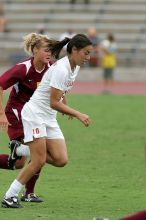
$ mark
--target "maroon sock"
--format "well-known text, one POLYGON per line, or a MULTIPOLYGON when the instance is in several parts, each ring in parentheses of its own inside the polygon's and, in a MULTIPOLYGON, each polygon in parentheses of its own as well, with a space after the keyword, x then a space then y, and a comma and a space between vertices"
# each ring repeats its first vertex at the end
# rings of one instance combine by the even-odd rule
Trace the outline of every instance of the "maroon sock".
POLYGON ((8 161, 9 155, 7 154, 0 154, 0 169, 10 169, 8 165, 8 161))
POLYGON ((34 188, 37 180, 38 180, 41 170, 41 168, 30 180, 26 183, 25 188, 26 192, 25 190, 26 195, 31 194, 29 193, 34 193, 34 188))
POLYGON ((122 218, 122 220, 146 220, 146 210, 142 210, 144 211, 141 211, 135 214, 122 218))

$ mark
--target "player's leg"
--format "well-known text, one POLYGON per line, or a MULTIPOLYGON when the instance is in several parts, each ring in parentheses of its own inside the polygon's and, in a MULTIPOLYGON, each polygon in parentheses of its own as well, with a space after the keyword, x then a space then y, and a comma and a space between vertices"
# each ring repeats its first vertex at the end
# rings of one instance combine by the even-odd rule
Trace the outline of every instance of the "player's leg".
MULTIPOLYGON (((45 128, 45 132, 47 132, 47 137, 50 138, 46 140, 47 152, 47 162, 53 165, 58 167, 62 167, 65 166, 68 160, 66 144, 65 143, 64 137, 58 125, 58 123, 56 123, 56 127, 55 128, 53 124, 53 127, 49 126, 49 128, 45 128)), ((35 184, 39 176, 40 169, 28 182, 25 187, 26 189, 26 195, 31 194, 31 196, 34 189, 35 184)), ((41 198, 37 197, 35 201, 36 202, 41 202, 42 200, 41 198)), ((27 201, 32 201, 30 200, 29 200, 27 201)), ((23 198, 22 196, 22 198, 21 201, 23 198)))
POLYGON ((14 140, 10 142, 9 145, 10 151, 11 149, 10 155, 8 154, 0 154, 0 169, 10 169, 8 170, 20 169, 24 166, 26 159, 26 157, 22 157, 21 155, 17 154, 17 147, 20 146, 20 143, 17 141, 14 140))
POLYGON ((56 126, 52 126, 50 122, 49 126, 47 128, 47 141, 46 139, 47 155, 46 162, 52 164, 54 166, 58 167, 62 167, 66 165, 68 161, 67 149, 64 137, 60 128, 56 120, 56 126))
MULTIPOLYGON (((10 152, 10 154, 8 160, 9 167, 13 170, 15 169, 19 169, 23 168, 27 158, 25 154, 20 154, 22 155, 17 154, 17 150, 22 147, 20 147, 22 142, 21 138, 17 138, 16 140, 11 140, 9 144, 10 152)), ((30 152, 29 150, 29 154, 30 156, 30 152)))
POLYGON ((8 160, 9 156, 8 154, 0 154, 0 169, 11 169, 9 166, 8 160))
POLYGON ((22 194, 21 199, 21 201, 26 202, 35 202, 37 203, 45 201, 40 197, 34 193, 36 183, 40 175, 41 169, 39 171, 38 170, 25 185, 25 190, 22 194))
MULTIPOLYGON (((24 145, 22 139, 23 141, 24 133, 23 128, 21 120, 18 121, 13 111, 11 111, 7 113, 7 116, 12 125, 12 126, 9 127, 8 132, 10 139, 13 140, 11 144, 10 143, 11 152, 9 160, 9 166, 10 164, 12 168, 18 169, 23 167, 26 160, 26 157, 30 156, 30 152, 29 145, 28 147, 25 143, 24 145), (18 141, 22 142, 20 143, 15 143, 16 137, 18 137, 17 140, 18 141), (21 160, 17 160, 17 156, 21 156, 21 160), (17 126, 15 123, 17 120, 17 126), (15 155, 14 159, 13 156, 13 155, 15 155)), ((34 191, 35 185, 39 177, 41 169, 40 171, 37 171, 31 179, 26 183, 24 192, 23 193, 21 199, 21 201, 30 202, 42 202, 43 200, 34 193, 34 191)), ((20 109, 18 112, 19 118, 21 118, 20 109)), ((28 130, 30 126, 25 130, 28 130)), ((29 132, 31 133, 30 129, 29 132)))
MULTIPOLYGON (((23 168, 28 156, 30 156, 30 151, 29 146, 23 143, 23 129, 21 121, 19 122, 21 123, 17 123, 17 127, 14 125, 10 127, 9 126, 8 133, 11 140, 11 141, 9 146, 11 151, 10 155, 8 159, 8 165, 10 169, 18 169, 23 168), (13 138, 16 137, 18 138, 13 138), (13 140, 14 139, 16 140, 13 140)), ((34 193, 34 191, 35 185, 39 177, 41 169, 26 183, 25 188, 25 189, 21 197, 21 201, 28 202, 43 202, 42 198, 41 198, 34 193)), ((8 118, 9 116, 9 120, 13 121, 13 112, 11 113, 9 113, 8 118)))
POLYGON ((42 167, 43 167, 46 161, 46 139, 44 138, 37 138, 32 141, 33 142, 28 143, 28 144, 30 148, 31 160, 22 170, 18 176, 18 180, 22 185, 26 184, 35 173, 42 167))
POLYGON ((37 171, 45 164, 46 160, 46 139, 44 138, 36 138, 38 139, 34 139, 34 141, 29 143, 30 150, 31 156, 31 160, 22 170, 19 174, 17 178, 18 179, 15 179, 6 193, 4 198, 2 202, 2 206, 8 208, 21 208, 21 206, 18 201, 18 194, 21 190, 22 188, 37 171), (14 199, 15 197, 16 201, 14 199))
POLYGON ((0 155, 0 168, 7 169, 19 169, 23 167, 25 163, 25 158, 22 158, 15 154, 14 156, 13 152, 15 152, 15 147, 16 149, 17 144, 14 143, 16 142, 11 140, 16 140, 21 142, 23 138, 23 128, 22 123, 20 119, 20 111, 17 111, 17 115, 16 112, 13 111, 13 109, 9 109, 9 112, 7 109, 6 114, 8 120, 11 125, 8 126, 8 131, 7 131, 9 138, 12 142, 10 142, 9 146, 11 150, 10 156, 7 154, 0 155), (18 160, 18 159, 22 159, 20 160, 18 160), (19 162, 16 162, 17 160, 19 162))
POLYGON ((20 142, 22 138, 21 136, 23 132, 21 132, 21 127, 20 130, 18 125, 18 128, 15 128, 15 126, 11 126, 11 128, 8 128, 8 133, 10 140, 13 140, 13 139, 16 134, 16 136, 17 141, 14 140, 15 141, 10 141, 9 145, 10 151, 11 149, 10 155, 8 154, 0 154, 0 168, 3 169, 8 169, 12 170, 15 169, 19 169, 23 167, 25 162, 25 158, 22 158, 17 155, 16 155, 15 151, 17 147, 18 146, 20 145, 19 140, 20 142), (18 163, 18 165, 16 165, 16 161, 19 159, 21 159, 18 163))
POLYGON ((63 139, 47 139, 47 157, 46 162, 53 165, 54 166, 58 167, 62 167, 66 165, 68 161, 67 148, 65 142, 65 140, 63 139))
MULTIPOLYGON (((10 142, 10 146, 11 152, 9 159, 9 163, 13 169, 19 169, 23 167, 27 159, 27 156, 30 156, 30 151, 29 146, 21 143, 15 140, 14 140, 10 142), (18 160, 17 158, 20 157, 21 155, 21 159, 18 160), (23 159, 23 163, 22 161, 23 159), (26 156, 23 156, 24 155, 26 156)), ((21 201, 26 202, 43 202, 43 199, 36 195, 34 192, 35 185, 39 177, 41 170, 41 168, 25 185, 25 189, 22 194, 21 199, 21 201)))

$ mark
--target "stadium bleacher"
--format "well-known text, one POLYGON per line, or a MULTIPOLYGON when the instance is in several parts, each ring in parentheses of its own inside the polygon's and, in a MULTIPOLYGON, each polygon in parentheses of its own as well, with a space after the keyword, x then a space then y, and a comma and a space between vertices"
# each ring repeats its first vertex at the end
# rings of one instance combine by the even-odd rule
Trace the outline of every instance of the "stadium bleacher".
POLYGON ((26 0, 3 0, 5 12, 5 16, 7 20, 7 32, 0 33, 0 48, 3 52, 3 55, 0 60, 1 67, 2 66, 13 62, 13 55, 18 53, 22 54, 22 48, 21 44, 23 36, 30 32, 37 32, 40 25, 44 25, 45 29, 49 32, 52 37, 57 39, 64 32, 68 29, 73 28, 77 33, 81 32, 86 34, 88 27, 94 26, 97 28, 98 34, 103 39, 107 33, 111 32, 114 34, 118 44, 118 57, 119 65, 130 65, 145 66, 146 62, 145 56, 146 54, 146 0, 90 0, 90 4, 84 4, 82 0, 78 0, 76 4, 71 5, 69 0, 47 0, 26 0))

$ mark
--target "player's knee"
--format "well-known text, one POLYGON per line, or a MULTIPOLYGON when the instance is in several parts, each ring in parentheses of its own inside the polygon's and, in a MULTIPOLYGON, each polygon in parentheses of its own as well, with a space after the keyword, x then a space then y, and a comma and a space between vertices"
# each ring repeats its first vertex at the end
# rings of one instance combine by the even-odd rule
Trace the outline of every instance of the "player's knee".
POLYGON ((37 157, 39 158, 35 158, 35 160, 31 160, 31 165, 37 170, 41 169, 45 164, 46 162, 45 158, 37 157))
POLYGON ((55 165, 58 167, 64 167, 68 162, 68 158, 66 157, 62 157, 64 158, 59 158, 59 159, 55 161, 55 165))

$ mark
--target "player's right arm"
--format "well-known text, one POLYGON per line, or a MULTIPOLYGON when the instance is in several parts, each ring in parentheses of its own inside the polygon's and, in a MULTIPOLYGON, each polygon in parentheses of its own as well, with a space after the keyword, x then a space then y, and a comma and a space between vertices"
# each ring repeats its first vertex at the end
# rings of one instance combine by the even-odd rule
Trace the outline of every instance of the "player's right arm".
POLYGON ((25 65, 21 64, 20 65, 16 65, 7 71, 3 73, 0 77, 0 87, 4 88, 2 89, 5 90, 16 84, 18 82, 23 81, 24 77, 25 79, 26 73, 26 69, 25 65))
POLYGON ((60 68, 59 67, 55 68, 56 66, 54 68, 51 69, 50 67, 50 71, 52 71, 52 75, 49 83, 51 88, 50 93, 50 104, 51 108, 57 111, 70 116, 73 117, 74 117, 81 121, 85 126, 89 126, 89 125, 91 121, 88 115, 82 113, 72 108, 65 103, 64 103, 61 101, 63 96, 64 96, 64 91, 68 91, 69 90, 67 87, 68 77, 68 73, 66 69, 65 68, 60 70, 60 68))
POLYGON ((26 73, 25 67, 21 65, 16 65, 4 73, 0 76, 0 129, 2 129, 7 130, 9 123, 5 114, 4 108, 3 105, 3 91, 9 88, 15 84, 16 83, 20 81, 25 77, 26 73))
POLYGON ((57 111, 62 113, 76 118, 82 122, 85 126, 89 126, 89 125, 91 121, 88 115, 82 113, 72 108, 60 101, 61 98, 63 94, 64 93, 60 90, 52 87, 51 90, 50 102, 51 108, 55 109, 57 111))

